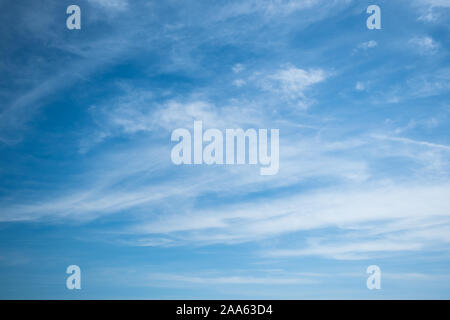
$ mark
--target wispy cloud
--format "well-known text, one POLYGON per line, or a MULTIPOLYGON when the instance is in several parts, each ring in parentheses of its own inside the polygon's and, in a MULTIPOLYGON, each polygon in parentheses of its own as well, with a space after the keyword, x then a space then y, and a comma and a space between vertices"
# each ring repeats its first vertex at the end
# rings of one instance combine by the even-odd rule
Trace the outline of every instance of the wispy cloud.
MULTIPOLYGON (((419 266, 406 266, 402 259, 435 261, 442 270, 447 266, 450 235, 448 110, 449 75, 446 20, 448 6, 446 1, 418 1, 388 5, 402 10, 402 21, 391 20, 389 32, 363 31, 366 17, 359 3, 347 0, 275 1, 182 1, 160 2, 113 0, 90 0, 83 3, 83 29, 77 33, 64 29, 64 3, 45 0, 45 5, 11 6, 12 12, 0 11, 1 20, 12 28, 1 36, 5 44, 0 65, 3 77, 0 81, 0 152, 0 221, 7 232, 1 234, 7 245, 15 246, 24 235, 51 246, 47 239, 59 239, 64 246, 76 238, 90 248, 95 241, 103 250, 79 255, 107 270, 111 256, 130 264, 112 275, 136 286, 204 287, 211 283, 227 289, 271 286, 310 285, 323 290, 323 279, 361 277, 364 291, 365 263, 384 262, 383 276, 401 281, 445 278, 440 269, 431 274, 419 266), (192 127, 194 120, 202 120, 205 128, 280 128, 280 171, 274 176, 261 177, 254 166, 175 166, 170 160, 172 130, 192 127), (303 271, 254 271, 255 264, 282 269, 297 268, 300 260, 303 271), (212 256, 221 257, 245 270, 232 270, 212 256), (405 275, 384 268, 402 264, 405 275), (206 256, 212 269, 208 271, 200 267, 206 256), (14 232, 30 226, 31 232, 14 232), (342 260, 330 264, 326 259, 342 260), (147 270, 149 261, 156 264, 147 270)), ((15 256, 5 253, 0 258, 4 266, 15 256)), ((55 250, 42 248, 43 261, 55 250)))
POLYGON ((409 42, 413 48, 417 50, 422 54, 432 54, 436 53, 440 46, 432 38, 428 36, 423 36, 425 37, 418 37, 412 38, 409 42))
POLYGON ((364 91, 365 89, 365 85, 361 82, 358 81, 355 85, 355 89, 358 91, 364 91))
POLYGON ((374 40, 369 40, 371 41, 364 42, 358 45, 358 48, 361 49, 365 50, 377 47, 378 43, 374 40))
POLYGON ((422 245, 419 243, 413 243, 409 242, 405 243, 400 243, 393 241, 380 240, 368 241, 363 241, 359 240, 357 243, 351 242, 346 243, 318 244, 314 244, 305 249, 295 250, 276 250, 268 252, 268 256, 279 257, 312 256, 321 256, 327 258, 332 258, 340 260, 354 260, 374 258, 374 253, 398 252, 413 251, 421 249, 422 245))
POLYGON ((122 11, 128 8, 129 2, 128 4, 128 0, 88 0, 88 2, 95 6, 103 8, 107 10, 116 11, 122 11))
POLYGON ((220 277, 202 276, 190 276, 170 274, 153 274, 148 277, 154 284, 155 281, 159 283, 163 282, 170 283, 182 283, 202 285, 209 285, 213 284, 218 285, 254 285, 252 284, 261 285, 287 285, 310 284, 318 283, 316 279, 312 279, 297 277, 268 277, 240 276, 224 276, 220 277))
POLYGON ((427 147, 440 149, 448 151, 450 151, 450 146, 423 141, 419 141, 411 139, 400 137, 390 137, 386 136, 374 135, 375 138, 379 139, 395 141, 410 144, 414 144, 427 147))
POLYGON ((320 69, 305 70, 294 66, 287 66, 268 76, 260 81, 262 88, 276 93, 298 106, 301 109, 306 109, 313 102, 305 97, 305 92, 312 86, 323 81, 331 75, 320 69))

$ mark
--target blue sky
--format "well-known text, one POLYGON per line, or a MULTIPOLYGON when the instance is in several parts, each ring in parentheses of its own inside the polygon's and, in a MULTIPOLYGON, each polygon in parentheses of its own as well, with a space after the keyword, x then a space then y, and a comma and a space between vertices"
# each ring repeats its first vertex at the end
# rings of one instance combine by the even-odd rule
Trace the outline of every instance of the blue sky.
POLYGON ((2 0, 0 4, 0 44, 0 298, 49 299, 123 298, 166 299, 227 298, 251 299, 354 298, 450 298, 450 105, 449 0, 371 1, 342 0, 268 1, 147 1, 113 0, 14 2, 2 0), (207 128, 276 128, 280 130, 280 171, 274 176, 261 176, 257 166, 176 166, 170 160, 172 130, 192 127, 194 120, 201 120, 207 128), (66 290, 66 267, 73 264, 81 266, 82 290, 66 290), (82 30, 66 29, 66 7, 75 3, 81 7, 82 30), (366 267, 375 264, 382 269, 382 290, 366 289, 366 267), (382 30, 368 30, 366 8, 372 4, 380 5, 382 30))

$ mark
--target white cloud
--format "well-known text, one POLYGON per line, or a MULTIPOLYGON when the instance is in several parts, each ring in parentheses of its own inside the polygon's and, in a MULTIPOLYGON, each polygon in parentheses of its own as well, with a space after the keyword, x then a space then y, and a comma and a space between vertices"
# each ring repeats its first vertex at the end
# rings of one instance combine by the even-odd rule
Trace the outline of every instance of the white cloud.
POLYGON ((128 8, 128 0, 88 0, 88 2, 92 4, 108 10, 115 11, 122 11, 128 8))
POLYGON ((364 42, 358 45, 358 48, 363 49, 369 49, 374 48, 379 44, 375 41, 373 40, 369 40, 371 41, 364 42))
POLYGON ((414 3, 418 8, 420 10, 421 14, 418 19, 419 21, 430 22, 435 22, 439 21, 441 17, 440 10, 445 9, 450 7, 450 2, 447 0, 415 0, 414 3))
POLYGON ((238 73, 242 72, 245 68, 242 64, 237 64, 233 66, 232 69, 234 73, 238 73))
POLYGON ((152 92, 131 90, 131 92, 127 92, 121 97, 117 97, 110 103, 106 103, 100 106, 92 106, 91 113, 104 131, 106 136, 125 134, 132 134, 140 132, 162 132, 159 130, 167 130, 171 131, 178 128, 190 128, 195 120, 202 120, 205 126, 220 128, 230 128, 261 124, 262 112, 248 104, 245 109, 237 103, 225 105, 220 107, 204 100, 198 100, 178 101, 174 99, 161 103, 155 102, 152 92), (237 118, 233 115, 237 112, 241 113, 241 117, 237 118))
POLYGON ((440 149, 450 151, 450 146, 435 143, 431 143, 426 141, 419 141, 411 139, 400 137, 391 137, 379 135, 373 135, 373 137, 379 139, 395 141, 410 144, 414 144, 418 145, 423 146, 440 149))
POLYGON ((446 0, 415 0, 418 4, 431 6, 432 7, 441 7, 445 8, 450 7, 450 1, 446 0))
POLYGON ((428 12, 420 16, 419 16, 418 20, 421 21, 430 22, 434 22, 438 20, 438 16, 434 13, 433 14, 433 10, 429 10, 428 12))
POLYGON ((434 41, 431 37, 427 36, 422 36, 424 37, 419 37, 411 38, 409 42, 411 46, 415 48, 422 54, 431 54, 435 53, 438 49, 440 47, 438 43, 434 41))
POLYGON ((302 249, 274 249, 268 254, 274 256, 318 255, 336 259, 363 259, 388 253, 422 249, 429 246, 440 246, 450 241, 447 224, 450 224, 450 205, 445 200, 450 191, 450 186, 446 184, 430 186, 382 186, 370 189, 367 185, 359 190, 336 191, 331 189, 305 194, 296 194, 291 197, 252 202, 235 206, 224 206, 220 208, 199 211, 183 216, 167 216, 155 223, 141 224, 134 232, 157 235, 162 234, 173 237, 176 241, 208 244, 217 243, 235 243, 260 240, 283 234, 328 228, 330 237, 320 241, 311 241, 302 249), (341 239, 330 230, 338 230, 346 236, 341 239), (437 231, 438 226, 443 230, 437 231))
POLYGON ((294 67, 288 67, 288 68, 280 70, 270 77, 272 79, 281 82, 281 89, 291 93, 292 92, 302 92, 308 87, 314 84, 321 82, 326 78, 326 73, 322 70, 310 70, 308 71, 294 67))
MULTIPOLYGON (((292 66, 287 66, 263 78, 260 82, 262 89, 274 92, 282 96, 287 100, 296 104, 299 108, 304 109, 308 108, 312 101, 305 96, 305 92, 314 85, 323 81, 331 75, 320 69, 314 69, 306 70, 292 66)), ((257 73, 255 77, 259 76, 257 73)))
POLYGON ((246 81, 242 79, 237 79, 233 81, 233 85, 237 87, 241 87, 245 85, 246 83, 246 81))
POLYGON ((360 241, 351 241, 344 243, 318 244, 313 244, 305 249, 275 250, 267 252, 267 256, 280 257, 309 256, 321 256, 327 258, 331 258, 339 260, 353 260, 366 259, 374 257, 374 254, 393 252, 415 251, 424 247, 419 243, 413 243, 409 242, 405 243, 400 243, 397 241, 389 241, 382 239, 384 240, 360 241))
POLYGON ((259 277, 251 276, 209 276, 201 275, 197 276, 187 275, 182 275, 162 273, 157 273, 146 276, 154 282, 158 282, 187 283, 201 285, 243 285, 247 284, 274 285, 288 285, 309 284, 313 284, 319 282, 315 279, 303 277, 273 277, 263 276, 259 277))
POLYGON ((220 8, 218 16, 221 19, 225 19, 237 16, 258 13, 269 16, 280 15, 288 15, 292 13, 314 7, 320 4, 325 5, 329 4, 329 1, 317 0, 306 0, 302 1, 292 0, 249 0, 247 1, 237 1, 220 8))
POLYGON ((355 86, 355 89, 358 91, 364 91, 365 89, 365 85, 361 82, 358 81, 355 86))

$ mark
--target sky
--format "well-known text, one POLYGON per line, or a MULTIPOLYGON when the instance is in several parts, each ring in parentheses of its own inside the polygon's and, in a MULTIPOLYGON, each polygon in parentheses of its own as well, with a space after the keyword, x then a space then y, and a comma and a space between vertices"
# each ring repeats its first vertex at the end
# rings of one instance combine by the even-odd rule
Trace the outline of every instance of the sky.
POLYGON ((15 1, 0 0, 0 165, 0 299, 450 299, 450 0, 315 0, 145 1, 141 0, 15 1), (260 175, 258 165, 175 165, 171 160, 171 133, 179 127, 191 130, 196 119, 206 128, 279 129, 279 172, 274 175, 260 175), (66 8, 74 3, 81 8, 81 30, 68 30, 66 8), (66 289, 67 266, 76 264, 81 270, 81 290, 66 289), (381 269, 381 290, 368 290, 366 268, 376 264, 381 269), (366 25, 368 5, 381 7, 381 29, 369 30, 366 25))

